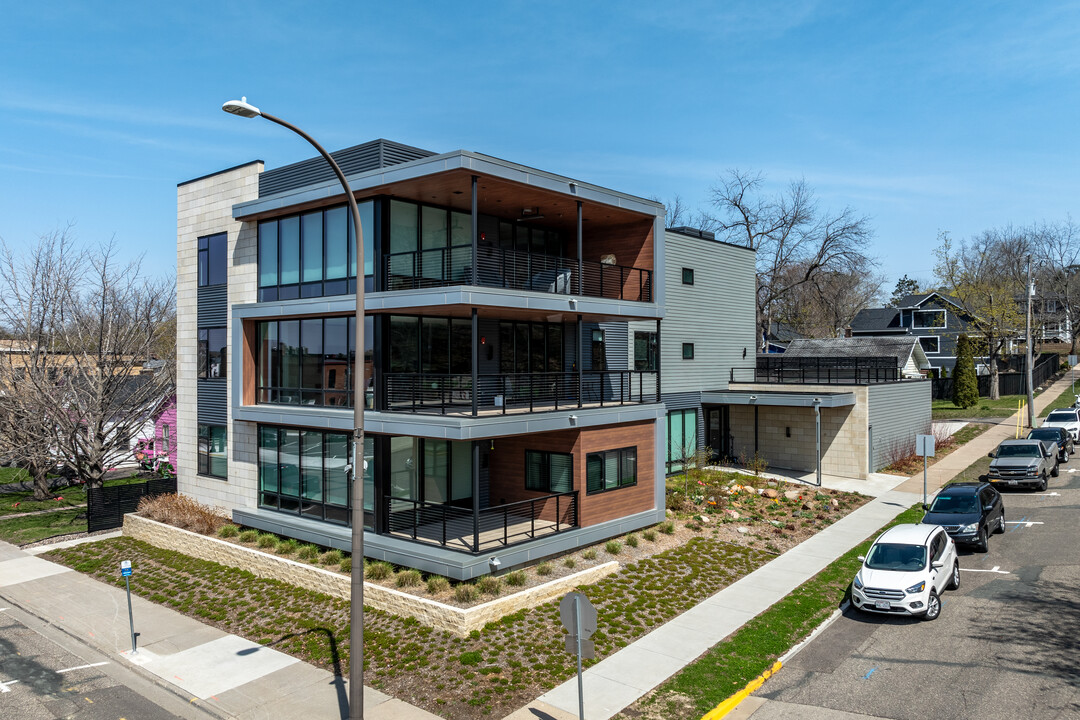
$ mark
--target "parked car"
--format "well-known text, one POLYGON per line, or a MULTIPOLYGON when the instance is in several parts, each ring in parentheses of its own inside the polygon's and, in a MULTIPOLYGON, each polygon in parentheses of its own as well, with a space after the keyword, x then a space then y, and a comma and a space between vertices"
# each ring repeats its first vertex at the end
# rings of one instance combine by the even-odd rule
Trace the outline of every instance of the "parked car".
POLYGON ((866 556, 858 558, 864 563, 853 580, 851 595, 855 608, 866 611, 908 616, 919 616, 927 620, 934 620, 939 616, 941 608, 940 595, 945 589, 956 589, 960 584, 959 565, 955 543, 941 526, 924 524, 901 524, 891 528, 877 538, 866 556))
POLYGON ((1080 409, 1074 408, 1065 408, 1051 411, 1043 423, 1041 427, 1063 427, 1069 432, 1075 442, 1080 442, 1080 409))
POLYGON ((1040 440, 1015 439, 1003 441, 994 452, 988 454, 992 459, 987 477, 988 482, 1006 484, 1010 486, 1032 486, 1041 491, 1046 489, 1049 475, 1058 476, 1058 461, 1040 440))
POLYGON ((1005 514, 1001 494, 988 483, 974 482, 970 483, 956 483, 946 486, 937 494, 921 522, 925 524, 940 525, 956 543, 973 545, 978 552, 988 552, 988 538, 991 533, 1003 533, 1005 529, 1005 514))
POLYGON ((1068 462, 1070 456, 1074 450, 1074 441, 1072 435, 1063 427, 1048 427, 1044 426, 1030 430, 1026 439, 1037 439, 1042 441, 1046 444, 1053 443, 1055 447, 1053 451, 1057 453, 1059 462, 1063 464, 1068 462))

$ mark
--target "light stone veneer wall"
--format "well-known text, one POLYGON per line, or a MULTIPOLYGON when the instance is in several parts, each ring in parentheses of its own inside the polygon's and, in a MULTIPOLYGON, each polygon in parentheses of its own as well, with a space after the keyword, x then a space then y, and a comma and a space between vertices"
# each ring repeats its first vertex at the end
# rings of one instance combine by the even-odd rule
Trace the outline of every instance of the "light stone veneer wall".
MULTIPOLYGON (((163 549, 249 571, 259 577, 278 580, 346 600, 350 598, 351 577, 186 530, 128 513, 124 518, 123 534, 163 549)), ((364 583, 364 605, 401 616, 412 617, 433 628, 448 631, 463 637, 489 623, 520 610, 534 607, 562 595, 578 586, 595 582, 620 568, 619 561, 612 561, 562 578, 469 608, 459 608, 370 583, 364 583)))
MULTIPOLYGON (((868 399, 867 386, 798 385, 799 393, 820 393, 854 392, 856 401, 854 406, 821 409, 822 472, 826 474, 866 479, 869 473, 868 442, 868 399)), ((771 467, 813 472, 816 468, 816 423, 814 410, 810 407, 784 407, 763 405, 758 407, 758 450, 771 467), (788 427, 792 436, 786 436, 788 427)), ((754 455, 754 406, 738 405, 730 408, 730 421, 736 455, 743 454, 748 458, 754 455)), ((774 392, 781 388, 774 384, 732 384, 731 389, 748 392, 774 392)))
MULTIPOLYGON (((256 503, 255 430, 247 424, 231 422, 231 405, 228 425, 229 479, 225 480, 197 475, 197 239, 225 231, 228 235, 228 304, 255 302, 257 275, 256 248, 257 229, 254 223, 240 223, 232 219, 233 204, 258 198, 258 178, 264 163, 257 161, 177 186, 177 400, 178 490, 208 504, 224 507, 254 507, 256 503)), ((240 381, 230 372, 227 379, 227 398, 232 398, 232 383, 240 381)), ((233 356, 231 316, 228 321, 229 357, 233 356)))

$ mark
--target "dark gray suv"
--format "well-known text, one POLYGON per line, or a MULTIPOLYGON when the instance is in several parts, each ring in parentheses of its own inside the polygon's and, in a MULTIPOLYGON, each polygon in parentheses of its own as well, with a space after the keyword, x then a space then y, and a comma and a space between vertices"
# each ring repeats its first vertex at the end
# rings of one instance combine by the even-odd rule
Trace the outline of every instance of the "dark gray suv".
POLYGON ((1001 494, 988 483, 955 483, 940 490, 921 522, 925 524, 941 525, 956 543, 973 545, 978 552, 986 552, 988 548, 988 538, 990 533, 1003 533, 1005 529, 1004 509, 1001 494))

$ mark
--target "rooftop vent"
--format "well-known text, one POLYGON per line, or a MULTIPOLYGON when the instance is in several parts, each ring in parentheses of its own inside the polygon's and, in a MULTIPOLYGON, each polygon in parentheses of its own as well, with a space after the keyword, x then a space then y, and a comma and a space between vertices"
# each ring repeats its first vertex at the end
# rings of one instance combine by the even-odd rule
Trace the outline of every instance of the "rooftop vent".
POLYGON ((715 232, 707 231, 696 228, 685 226, 675 227, 667 228, 668 231, 677 233, 709 240, 715 240, 715 232))

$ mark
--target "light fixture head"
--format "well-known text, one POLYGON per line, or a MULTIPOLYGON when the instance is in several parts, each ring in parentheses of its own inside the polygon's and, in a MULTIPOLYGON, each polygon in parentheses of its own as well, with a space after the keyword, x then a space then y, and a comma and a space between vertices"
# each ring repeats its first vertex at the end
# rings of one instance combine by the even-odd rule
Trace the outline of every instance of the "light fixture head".
POLYGON ((248 118, 253 118, 261 115, 261 111, 256 107, 246 102, 246 96, 243 96, 240 101, 233 100, 225 102, 222 106, 222 110, 228 113, 248 118))
POLYGON ((493 573, 501 567, 502 563, 500 559, 494 556, 489 559, 489 565, 493 573))

